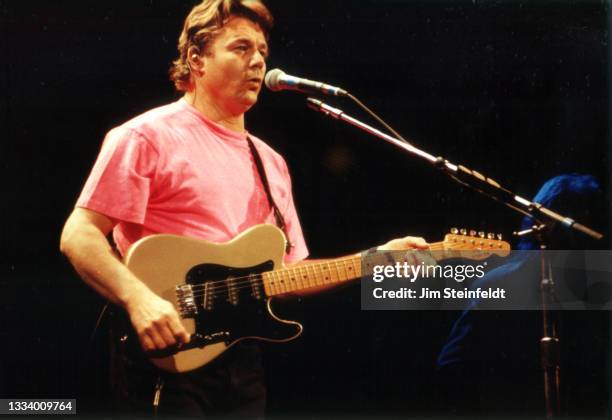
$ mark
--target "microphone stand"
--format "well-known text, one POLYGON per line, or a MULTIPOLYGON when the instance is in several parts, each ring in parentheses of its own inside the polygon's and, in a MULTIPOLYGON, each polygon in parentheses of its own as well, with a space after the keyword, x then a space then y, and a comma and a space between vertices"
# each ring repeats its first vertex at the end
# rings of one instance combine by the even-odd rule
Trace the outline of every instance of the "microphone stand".
POLYGON ((545 252, 546 246, 542 235, 546 225, 540 218, 549 222, 559 222, 567 228, 578 231, 598 241, 603 238, 603 234, 545 207, 539 203, 526 199, 501 186, 498 182, 478 172, 460 164, 455 164, 442 157, 437 157, 416 147, 404 140, 400 140, 390 136, 346 114, 342 110, 332 107, 317 99, 307 97, 307 104, 312 109, 355 126, 405 151, 426 161, 434 167, 444 172, 461 185, 469 187, 490 198, 501 203, 515 211, 532 218, 538 224, 530 232, 524 231, 520 234, 535 233, 540 243, 540 252, 541 276, 540 285, 542 309, 542 325, 543 335, 540 341, 541 360, 544 373, 544 394, 547 420, 560 415, 560 362, 559 353, 560 343, 557 331, 557 320, 549 306, 556 301, 551 265, 545 252))

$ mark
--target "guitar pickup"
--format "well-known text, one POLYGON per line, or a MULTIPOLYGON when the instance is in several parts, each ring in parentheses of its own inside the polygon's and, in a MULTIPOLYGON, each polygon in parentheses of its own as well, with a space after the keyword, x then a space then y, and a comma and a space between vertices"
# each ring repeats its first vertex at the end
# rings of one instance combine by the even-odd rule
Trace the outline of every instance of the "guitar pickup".
POLYGON ((194 292, 192 286, 188 284, 185 284, 176 286, 175 290, 178 304, 179 313, 182 318, 192 318, 198 316, 198 309, 195 300, 194 292))

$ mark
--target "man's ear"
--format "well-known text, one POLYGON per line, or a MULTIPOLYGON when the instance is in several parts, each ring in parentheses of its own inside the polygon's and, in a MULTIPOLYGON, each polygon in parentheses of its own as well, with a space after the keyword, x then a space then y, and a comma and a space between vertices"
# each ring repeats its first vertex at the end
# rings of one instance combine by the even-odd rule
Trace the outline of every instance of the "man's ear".
POLYGON ((193 46, 188 49, 187 60, 190 70, 196 75, 201 76, 204 72, 204 61, 201 57, 199 47, 193 46))

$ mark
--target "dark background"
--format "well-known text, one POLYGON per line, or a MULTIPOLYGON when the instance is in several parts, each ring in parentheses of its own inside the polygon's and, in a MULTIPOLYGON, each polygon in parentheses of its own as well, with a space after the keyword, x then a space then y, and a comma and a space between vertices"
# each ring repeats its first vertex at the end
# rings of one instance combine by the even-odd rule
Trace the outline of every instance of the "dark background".
MULTIPOLYGON (((345 87, 384 117, 393 127, 428 151, 479 170, 522 195, 530 198, 547 178, 563 172, 591 173, 600 179, 608 198, 610 137, 609 40, 609 2, 600 1, 294 1, 271 0, 267 2, 276 18, 268 67, 345 87)), ((5 355, 0 361, 0 397, 73 397, 103 391, 99 336, 91 345, 88 339, 102 302, 80 282, 58 250, 59 234, 99 149, 104 132, 135 115, 178 98, 166 76, 184 17, 195 2, 143 1, 5 1, 1 4, 0 71, 0 164, 2 181, 0 276, 1 297, 0 338, 5 355)), ((452 225, 504 233, 507 238, 521 219, 505 208, 459 186, 426 164, 350 127, 307 109, 303 95, 262 91, 259 104, 247 115, 247 127, 283 154, 292 172, 295 198, 312 258, 343 255, 408 234, 439 241, 452 225)), ((357 287, 280 305, 306 322, 306 334, 296 342, 269 350, 267 359, 271 414, 431 414, 445 411, 433 379, 435 357, 456 313, 396 312, 361 312, 357 287)), ((328 102, 371 123, 370 119, 348 102, 329 98, 328 102)), ((508 385, 540 393, 536 381, 508 385)), ((609 400, 593 399, 584 404, 607 410, 609 400)), ((607 231, 607 216, 597 228, 607 231)))

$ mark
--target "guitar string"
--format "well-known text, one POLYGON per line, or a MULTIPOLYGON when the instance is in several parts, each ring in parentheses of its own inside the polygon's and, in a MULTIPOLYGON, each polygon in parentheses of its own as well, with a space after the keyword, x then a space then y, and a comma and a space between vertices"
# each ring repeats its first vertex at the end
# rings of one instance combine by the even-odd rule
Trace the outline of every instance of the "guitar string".
MULTIPOLYGON (((338 280, 331 283, 323 281, 322 283, 308 285, 304 287, 304 281, 298 276, 286 282, 282 279, 274 281, 281 284, 285 287, 292 282, 292 287, 296 285, 300 288, 306 288, 328 284, 338 283, 356 278, 354 274, 348 274, 348 270, 346 268, 349 263, 344 261, 337 262, 344 264, 344 269, 347 274, 343 279, 337 268, 338 280)), ((197 297, 201 297, 208 293, 209 293, 214 297, 222 296, 226 294, 229 295, 229 291, 227 284, 223 286, 208 288, 208 290, 198 291, 194 293, 190 294, 190 296, 197 297)), ((239 282, 237 288, 235 283, 232 288, 234 291, 247 288, 251 288, 255 285, 263 284, 263 278, 258 273, 254 279, 244 282, 239 282)), ((291 291, 281 291, 281 293, 288 293, 291 291)), ((325 279, 333 278, 333 277, 331 275, 325 279)), ((205 286, 198 285, 205 288, 207 287, 205 286)), ((227 281, 219 281, 225 283, 227 281)))
MULTIPOLYGON (((195 289, 195 293, 193 293, 189 296, 199 297, 209 293, 214 297, 222 296, 229 293, 227 279, 206 283, 214 286, 208 287, 204 284, 200 284, 192 285, 192 290, 195 289), (220 283, 225 283, 222 285, 217 285, 220 283), (200 290, 203 288, 208 290, 200 290)), ((252 288, 263 284, 262 273, 245 276, 232 278, 232 280, 247 279, 246 281, 240 281, 236 282, 231 286, 234 291, 247 288, 252 288)), ((273 280, 271 283, 277 282, 285 287, 292 282, 292 288, 295 284, 301 288, 306 288, 321 285, 330 284, 324 280, 322 284, 315 284, 304 287, 304 280, 300 280, 300 276, 296 276, 290 280, 284 281, 284 278, 273 280)), ((340 279, 339 268, 343 268, 347 273, 346 266, 355 264, 346 260, 340 261, 333 261, 327 264, 336 264, 335 270, 339 276, 337 281, 332 282, 335 283, 345 281, 352 278, 353 274, 349 275, 344 279, 340 279)), ((287 273, 296 269, 283 269, 281 270, 269 271, 265 273, 279 273, 283 272, 287 273)), ((316 278, 320 278, 320 275, 316 273, 316 264, 311 266, 316 278)), ((333 270, 331 266, 324 268, 322 265, 318 267, 322 274, 324 269, 333 270)), ((360 259, 360 256, 349 258, 353 260, 360 259)), ((306 278, 306 281, 313 281, 310 279, 306 278)), ((307 269, 305 265, 302 269, 307 269)), ((326 280, 330 279, 326 276, 326 280)), ((288 294, 290 291, 286 291, 288 294)))
MULTIPOLYGON (((225 295, 229 295, 229 290, 225 289, 226 290, 218 290, 211 293, 213 297, 221 297, 225 295)), ((233 288, 233 291, 250 288, 252 288, 252 285, 245 285, 233 288)), ((199 297, 206 295, 206 291, 202 292, 199 292, 192 295, 194 298, 199 297)), ((306 286, 300 285, 300 288, 305 288, 314 287, 322 284, 314 284, 311 286, 306 286)), ((332 283, 324 283, 327 284, 341 283, 344 280, 340 280, 332 283)), ((283 291, 278 294, 286 293, 290 293, 290 291, 283 291)))
MULTIPOLYGON (((282 275, 279 273, 286 273, 297 270, 306 270, 310 268, 314 271, 317 267, 321 270, 326 269, 333 269, 332 264, 336 265, 341 264, 345 266, 348 264, 353 264, 350 260, 362 259, 361 256, 350 257, 344 260, 332 260, 327 263, 322 263, 318 264, 316 263, 299 267, 291 268, 285 268, 256 274, 275 273, 282 275), (329 267, 324 267, 325 264, 329 267)), ((212 281, 205 283, 201 283, 192 285, 192 290, 195 289, 207 287, 214 290, 215 284, 222 288, 226 288, 227 279, 223 279, 221 280, 212 281)), ((433 251, 444 250, 444 243, 435 243, 430 245, 430 249, 425 251, 433 251)), ((256 273, 245 276, 233 277, 232 280, 238 280, 249 279, 244 282, 251 282, 250 277, 256 273)), ((404 252, 402 251, 390 251, 393 252, 404 252)))
MULTIPOLYGON (((208 283, 209 284, 213 284, 224 283, 224 285, 217 285, 207 288, 206 284, 200 284, 192 285, 192 290, 196 289, 194 293, 189 294, 189 296, 198 297, 202 296, 207 293, 210 293, 217 297, 221 293, 228 293, 228 284, 227 280, 221 280, 208 283)), ((250 276, 232 278, 232 290, 238 290, 252 287, 255 285, 263 285, 263 280, 262 273, 258 274, 253 274, 250 276), (250 278, 251 279, 245 281, 233 282, 237 279, 250 278)), ((304 281, 301 276, 295 276, 294 279, 285 281, 285 279, 273 279, 271 283, 283 284, 283 285, 291 283, 298 285, 304 281)), ((335 263, 336 265, 343 264, 345 272, 347 272, 346 267, 350 265, 355 265, 348 262, 341 261, 335 263)), ((338 273, 338 282, 344 281, 340 279, 341 276, 337 266, 336 270, 338 273)), ((347 281, 352 276, 351 274, 346 277, 347 281)), ((319 276, 315 271, 315 277, 320 278, 319 276)), ((330 274, 326 279, 333 278, 330 274)), ((314 284, 318 286, 322 284, 314 284)), ((277 270, 276 273, 282 270, 277 270)), ((308 281, 311 279, 305 279, 308 281)))
MULTIPOLYGON (((281 276, 285 273, 289 273, 292 271, 299 270, 302 272, 307 270, 309 266, 316 276, 320 276, 316 272, 317 266, 322 275, 323 270, 333 270, 332 264, 336 266, 336 272, 340 268, 346 269, 346 265, 354 265, 354 262, 346 260, 342 260, 338 261, 330 261, 329 263, 316 264, 293 268, 275 270, 262 273, 255 273, 245 276, 233 277, 234 285, 240 285, 244 284, 249 288, 252 284, 254 275, 261 275, 267 273, 276 273, 277 276, 281 276), (323 264, 327 264, 329 266, 324 268, 323 264), (248 280, 241 281, 246 278, 248 280)), ((223 279, 221 280, 211 281, 207 283, 203 283, 191 285, 193 290, 197 291, 203 288, 207 288, 211 292, 218 289, 227 289, 227 279, 223 279)), ((348 258, 352 260, 361 259, 361 256, 348 258)), ((443 249, 442 246, 436 246, 437 249, 429 249, 432 250, 439 250, 443 249)), ((273 279, 272 283, 275 281, 280 281, 285 280, 282 278, 280 279, 273 279)))
MULTIPOLYGON (((322 268, 322 264, 341 266, 345 267, 348 265, 362 264, 360 263, 342 260, 340 261, 331 261, 328 263, 317 264, 292 268, 286 268, 260 273, 254 273, 245 276, 231 277, 231 281, 239 280, 243 283, 251 283, 250 277, 257 275, 263 276, 261 275, 268 273, 276 273, 269 275, 273 276, 282 275, 286 273, 295 272, 302 272, 310 269, 314 271, 318 268, 318 271, 330 269, 331 271, 334 267, 328 267, 322 268)), ((230 277, 225 279, 212 281, 205 283, 192 284, 192 290, 208 287, 209 291, 212 285, 213 291, 218 284, 220 288, 226 288, 226 284, 230 277), (221 286, 220 283, 224 283, 221 286)), ((361 257, 350 257, 354 260, 361 259, 361 257)))
MULTIPOLYGON (((329 265, 332 264, 348 264, 347 260, 362 259, 361 255, 339 260, 331 260, 327 263, 315 263, 299 267, 291 268, 285 268, 264 272, 267 273, 272 273, 287 272, 293 270, 303 269, 307 269, 307 267, 312 267, 313 269, 318 266, 322 266, 325 264, 329 265)), ((434 243, 430 245, 430 250, 443 250, 444 243, 434 243)), ((226 279, 222 280, 208 282, 208 285, 218 283, 225 283, 226 279)), ((238 277, 232 278, 235 280, 248 278, 250 276, 242 276, 238 277)), ((404 252, 402 251, 390 251, 393 252, 404 252)), ((194 286, 200 286, 198 285, 191 285, 194 286)), ((201 287, 205 287, 203 284, 201 287)), ((403 250, 406 251, 411 251, 409 250, 403 250)))

